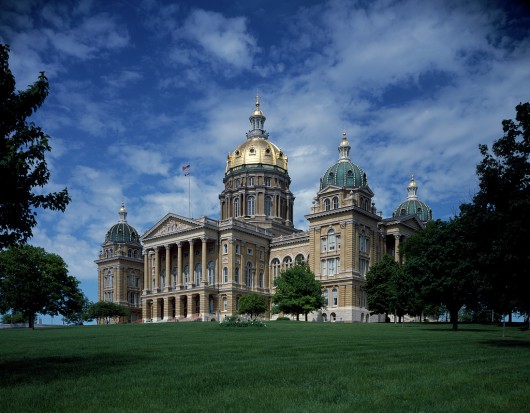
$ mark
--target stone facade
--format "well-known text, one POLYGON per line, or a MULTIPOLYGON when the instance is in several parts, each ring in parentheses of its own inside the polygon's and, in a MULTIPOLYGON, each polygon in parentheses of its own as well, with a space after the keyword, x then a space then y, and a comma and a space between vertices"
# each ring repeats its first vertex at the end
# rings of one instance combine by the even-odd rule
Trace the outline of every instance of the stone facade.
MULTIPOLYGON (((391 254, 399 261, 399 242, 425 225, 416 214, 394 214, 393 218, 383 219, 372 201, 373 193, 361 168, 351 162, 349 156, 350 146, 344 133, 338 148, 340 158, 322 177, 319 190, 306 217, 310 226, 306 232, 293 227, 294 197, 291 193, 286 154, 268 140, 268 134, 264 129, 265 118, 258 99, 250 119, 251 127, 246 140, 228 155, 224 181, 225 187, 220 196, 220 221, 208 218, 191 219, 169 213, 139 238, 123 240, 114 225, 108 233, 97 262, 99 275, 99 300, 109 300, 131 307, 130 321, 156 322, 218 319, 237 313, 240 296, 253 292, 262 295, 268 302, 274 290, 274 278, 300 260, 306 261, 322 285, 327 307, 309 316, 309 320, 328 321, 369 322, 384 321, 382 316, 370 314, 363 286, 369 266, 380 261, 385 253, 391 254)), ((123 224, 125 208, 122 204, 119 223, 123 224)), ((134 228, 129 226, 128 233, 134 233, 134 228)))

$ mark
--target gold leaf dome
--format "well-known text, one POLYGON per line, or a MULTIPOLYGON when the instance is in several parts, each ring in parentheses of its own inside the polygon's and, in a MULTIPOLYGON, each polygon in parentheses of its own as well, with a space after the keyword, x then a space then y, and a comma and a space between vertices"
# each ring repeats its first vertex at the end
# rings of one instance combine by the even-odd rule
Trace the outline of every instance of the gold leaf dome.
POLYGON ((225 174, 227 175, 232 172, 246 168, 258 168, 278 170, 282 172, 287 172, 287 157, 278 146, 268 140, 268 134, 264 128, 264 123, 266 119, 260 108, 259 96, 256 96, 255 108, 249 118, 252 129, 247 134, 247 140, 239 145, 233 152, 228 154, 225 174))

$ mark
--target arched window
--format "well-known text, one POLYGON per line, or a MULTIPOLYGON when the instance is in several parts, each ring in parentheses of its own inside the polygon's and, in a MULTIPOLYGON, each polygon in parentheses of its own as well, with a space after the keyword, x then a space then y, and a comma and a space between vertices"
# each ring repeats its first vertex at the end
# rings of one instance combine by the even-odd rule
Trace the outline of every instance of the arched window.
POLYGON ((272 207, 272 199, 270 196, 266 196, 265 199, 265 214, 266 216, 270 216, 271 215, 272 207))
POLYGON ((332 293, 332 304, 333 306, 337 306, 338 304, 338 292, 337 288, 333 288, 332 293))
POLYGON ((177 266, 174 266, 172 269, 171 276, 172 274, 172 285, 176 286, 177 284, 177 278, 178 270, 177 266))
POLYGON ((210 295, 209 300, 209 313, 212 314, 214 313, 214 300, 213 296, 210 295))
POLYGON ((334 182, 334 175, 331 171, 328 176, 328 184, 333 184, 334 182))
POLYGON ((223 300, 222 298, 223 304, 223 311, 227 311, 228 309, 228 301, 227 296, 223 296, 223 300))
POLYGON ((258 284, 259 288, 263 288, 264 275, 263 272, 261 272, 259 273, 259 277, 258 284))
POLYGON ((128 249, 128 257, 132 257, 133 255, 132 249, 128 249))
POLYGON ((290 256, 286 256, 283 261, 283 265, 286 270, 292 267, 293 265, 292 258, 290 256))
POLYGON ((186 285, 189 284, 190 280, 189 273, 189 265, 186 265, 184 268, 183 274, 184 276, 184 282, 186 285))
POLYGON ((234 217, 236 217, 240 216, 240 202, 239 198, 235 198, 233 203, 234 209, 234 217))
POLYGON ((329 298, 328 296, 329 294, 327 289, 325 289, 323 293, 324 301, 324 306, 327 307, 328 305, 328 298, 329 298))
POLYGON ((333 209, 337 209, 339 206, 339 201, 338 197, 334 197, 333 200, 333 209))
POLYGON ((248 196, 247 201, 247 215, 255 215, 255 197, 253 196, 248 196))
POLYGON ((235 283, 239 283, 240 281, 240 269, 241 268, 237 267, 235 269, 235 283))
POLYGON ((215 283, 215 266, 213 261, 209 261, 207 266, 208 282, 209 285, 214 285, 215 283))
POLYGON ((328 245, 329 251, 334 251, 335 249, 335 231, 332 229, 330 229, 327 234, 328 240, 328 245))
POLYGON ((246 265, 246 276, 245 283, 247 287, 252 287, 252 264, 249 260, 246 265))
POLYGON ((324 201, 325 211, 329 211, 330 209, 330 201, 329 199, 325 199, 324 201))
POLYGON ((305 259, 303 254, 298 254, 295 258, 295 262, 298 263, 302 263, 306 260, 305 259))
POLYGON ((228 283, 228 269, 227 267, 223 267, 223 283, 228 283))
POLYGON ((279 277, 280 273, 280 263, 279 259, 275 258, 272 262, 272 268, 273 280, 279 277))
POLYGON ((198 263, 195 265, 194 274, 194 280, 196 285, 198 285, 201 283, 202 277, 202 267, 200 263, 198 263))

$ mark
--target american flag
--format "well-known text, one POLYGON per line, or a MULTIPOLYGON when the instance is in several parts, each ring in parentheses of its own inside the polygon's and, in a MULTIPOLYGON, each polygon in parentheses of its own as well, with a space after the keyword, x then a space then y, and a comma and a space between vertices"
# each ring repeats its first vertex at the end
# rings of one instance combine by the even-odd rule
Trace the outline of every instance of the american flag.
POLYGON ((182 171, 189 171, 190 169, 190 164, 187 165, 182 167, 182 171))

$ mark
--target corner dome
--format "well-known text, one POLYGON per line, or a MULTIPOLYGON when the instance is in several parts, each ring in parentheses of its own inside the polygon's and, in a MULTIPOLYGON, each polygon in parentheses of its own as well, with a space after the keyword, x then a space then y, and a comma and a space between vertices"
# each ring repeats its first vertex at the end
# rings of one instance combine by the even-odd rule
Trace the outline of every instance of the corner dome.
POLYGON ((346 137, 346 133, 343 131, 343 138, 338 148, 339 154, 339 160, 336 164, 332 165, 320 179, 320 190, 332 185, 335 186, 354 189, 357 188, 368 187, 368 182, 365 172, 357 165, 350 161, 349 154, 351 147, 346 137))
POLYGON ((128 224, 126 220, 127 212, 125 208, 123 201, 122 205, 119 211, 120 218, 117 224, 113 225, 107 232, 105 238, 105 242, 122 243, 139 243, 139 237, 138 233, 135 228, 128 224))
POLYGON ((417 197, 417 191, 418 187, 414 179, 414 175, 413 174, 407 188, 408 194, 407 200, 398 205, 398 206, 393 213, 393 217, 403 216, 410 215, 416 215, 421 222, 426 223, 432 220, 432 212, 431 208, 417 197))
POLYGON ((278 146, 268 140, 268 134, 264 129, 264 123, 266 118, 260 108, 259 96, 256 96, 256 107, 249 118, 252 128, 247 134, 247 140, 239 145, 233 152, 228 154, 225 173, 227 175, 234 171, 237 171, 248 168, 259 168, 279 170, 281 172, 287 172, 287 166, 288 158, 278 146))

